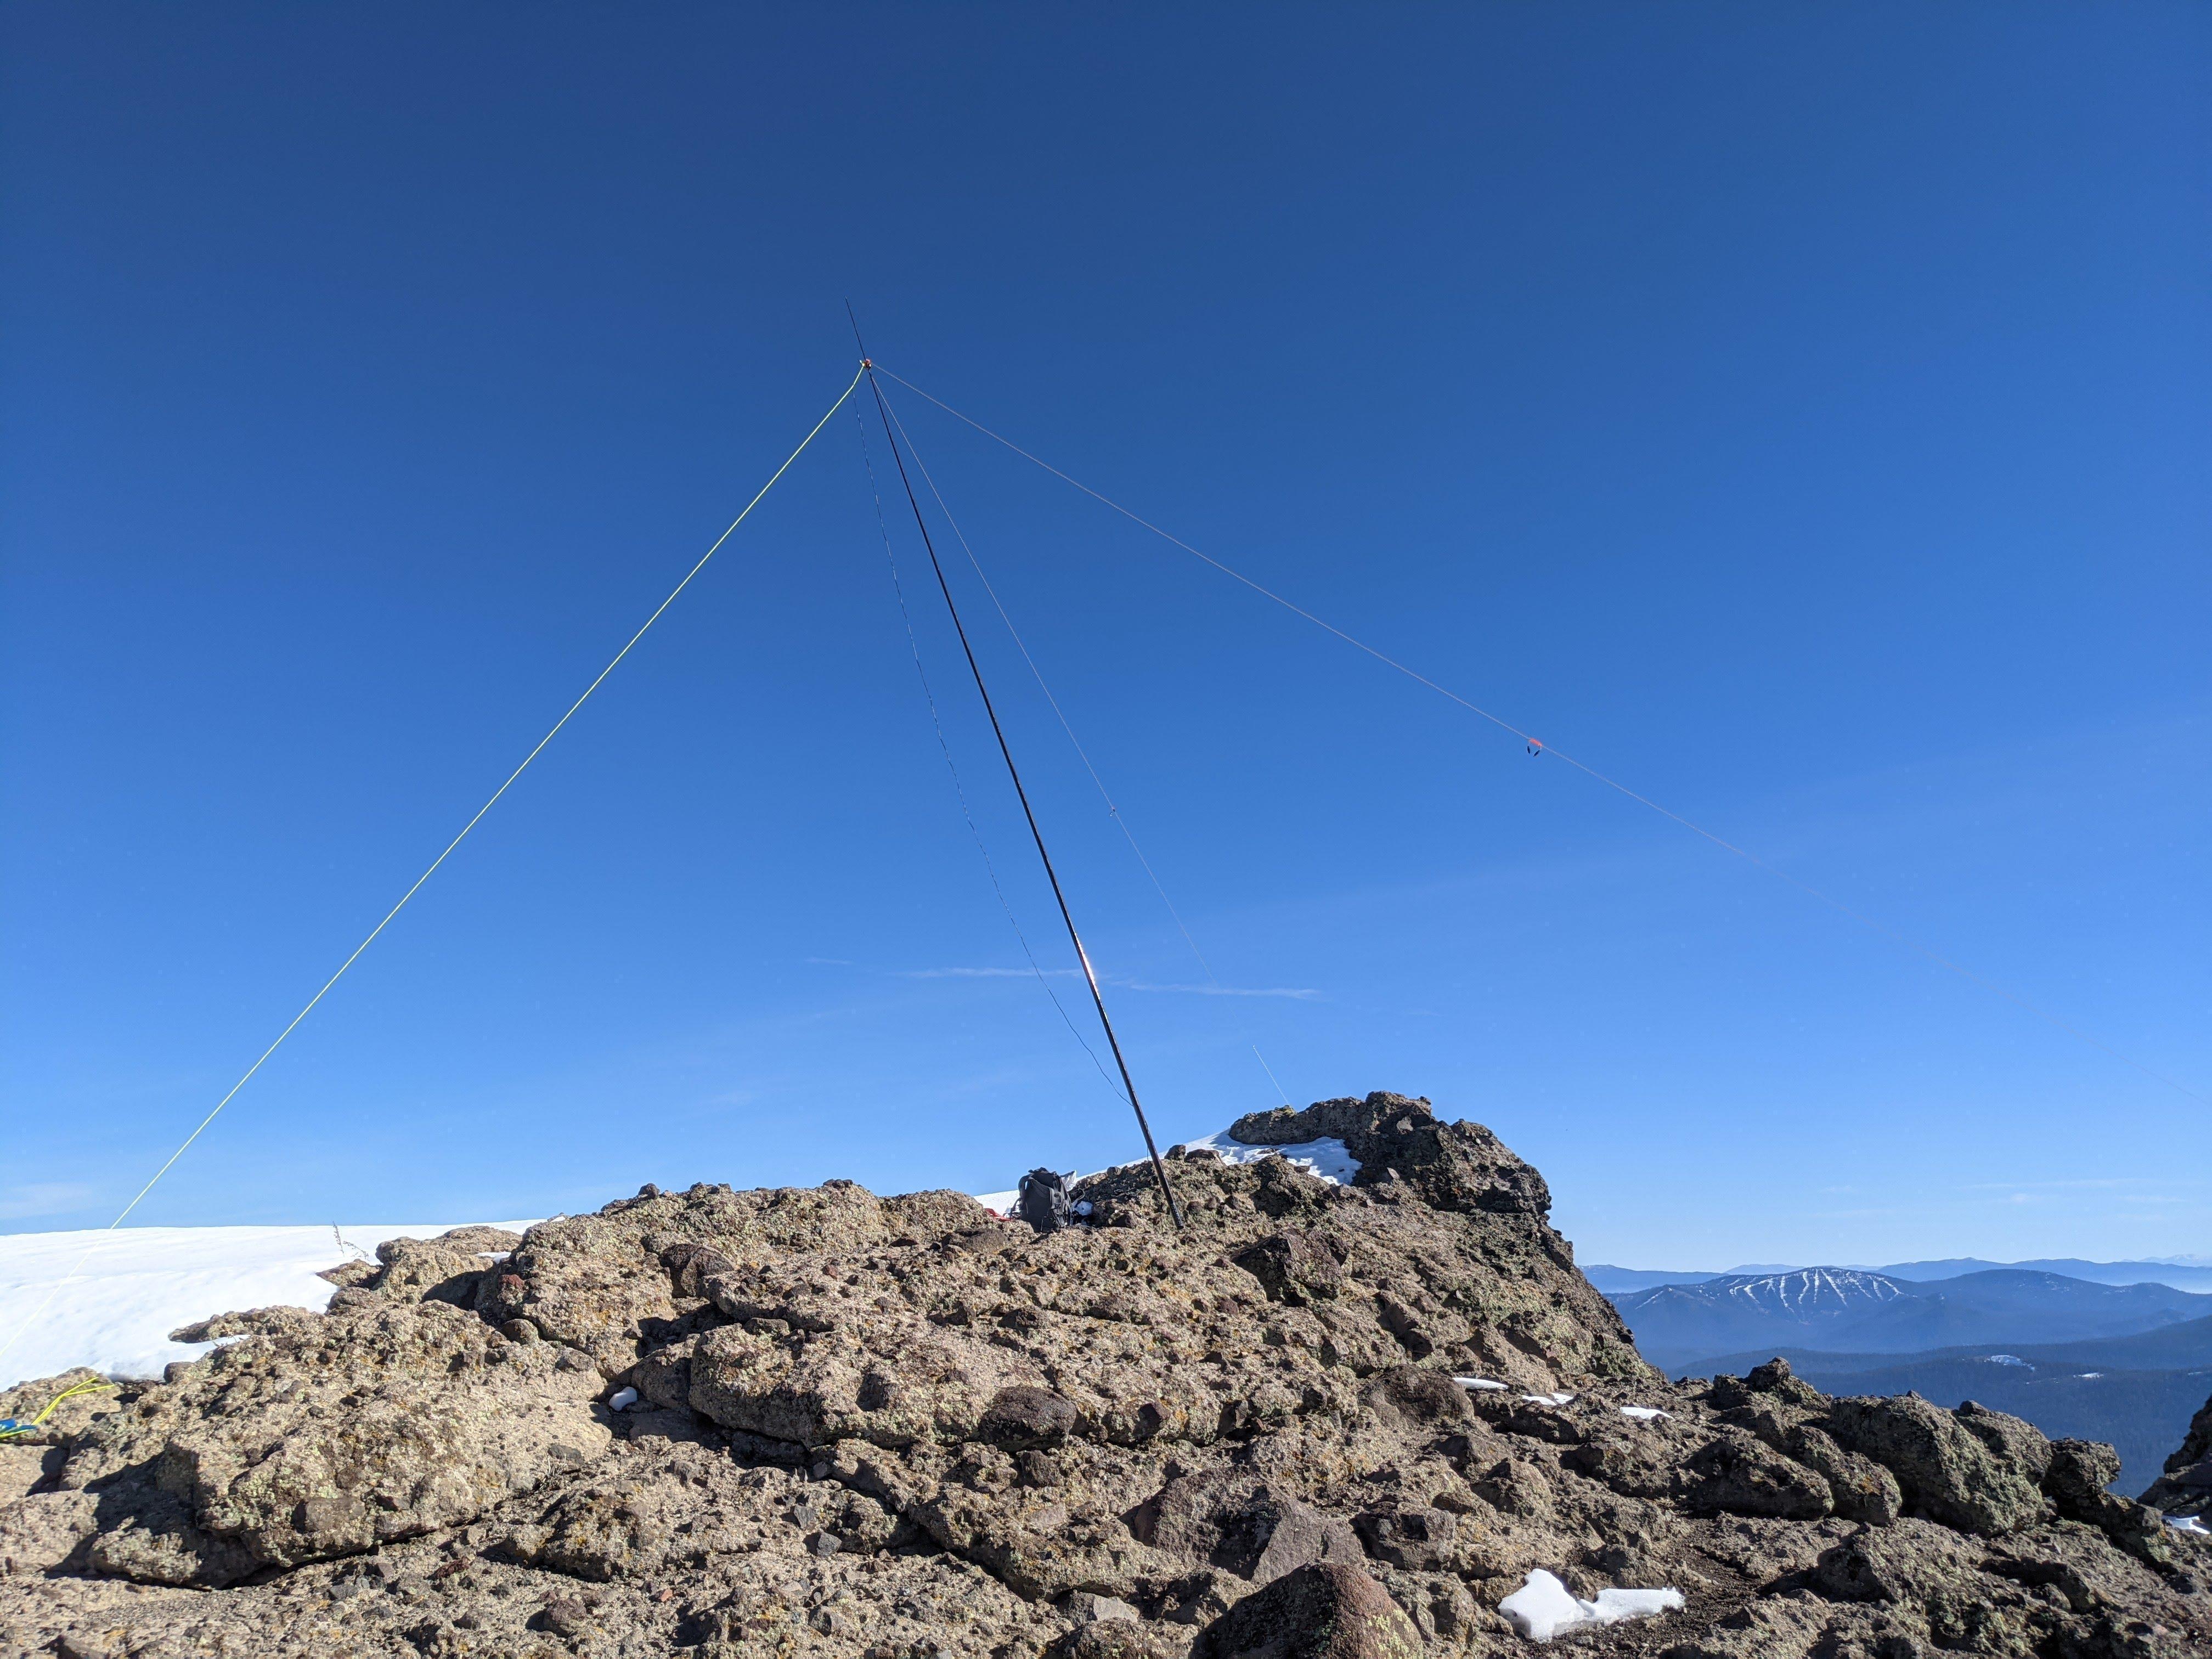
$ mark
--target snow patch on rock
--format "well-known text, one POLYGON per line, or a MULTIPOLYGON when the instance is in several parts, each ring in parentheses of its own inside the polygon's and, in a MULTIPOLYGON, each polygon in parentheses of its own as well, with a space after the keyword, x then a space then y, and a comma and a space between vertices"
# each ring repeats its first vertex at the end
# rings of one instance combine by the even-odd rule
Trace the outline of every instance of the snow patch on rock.
POLYGON ((1522 1588, 1503 1600, 1498 1608, 1520 1633, 1529 1640, 1546 1644, 1559 1635, 1588 1626, 1605 1626, 1680 1608, 1686 1604, 1682 1594, 1677 1589, 1606 1589, 1592 1601, 1576 1597, 1556 1576, 1544 1570, 1532 1570, 1522 1588))
MULTIPOLYGON (((1248 1164, 1277 1154, 1330 1184, 1350 1185, 1355 1181, 1362 1164, 1350 1154, 1344 1139, 1327 1137, 1290 1145, 1256 1145, 1238 1141, 1225 1129, 1179 1145, 1185 1153, 1208 1152, 1231 1164, 1248 1164)), ((1012 1217, 1018 1200, 1018 1189, 974 1194, 977 1201, 1000 1216, 1012 1217)), ((1134 1168, 1148 1161, 1140 1159, 1115 1168, 1134 1168)), ((1070 1186, 1083 1176, 1070 1175, 1070 1186)))
POLYGON ((1187 1152, 1209 1152, 1232 1164, 1249 1164, 1278 1154, 1331 1184, 1351 1185, 1362 1167, 1340 1138, 1322 1138, 1301 1143, 1275 1146, 1255 1146, 1237 1141, 1225 1130, 1184 1144, 1187 1152))

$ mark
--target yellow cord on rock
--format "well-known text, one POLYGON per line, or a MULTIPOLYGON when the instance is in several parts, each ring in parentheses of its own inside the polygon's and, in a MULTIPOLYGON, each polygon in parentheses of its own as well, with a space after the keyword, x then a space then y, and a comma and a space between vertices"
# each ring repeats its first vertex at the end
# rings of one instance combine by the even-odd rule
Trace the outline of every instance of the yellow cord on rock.
POLYGON ((85 1380, 57 1393, 33 1418, 14 1427, 0 1430, 0 1442, 19 1438, 43 1425, 48 1416, 62 1403, 69 1398, 90 1392, 113 1390, 118 1385, 100 1380, 85 1380))

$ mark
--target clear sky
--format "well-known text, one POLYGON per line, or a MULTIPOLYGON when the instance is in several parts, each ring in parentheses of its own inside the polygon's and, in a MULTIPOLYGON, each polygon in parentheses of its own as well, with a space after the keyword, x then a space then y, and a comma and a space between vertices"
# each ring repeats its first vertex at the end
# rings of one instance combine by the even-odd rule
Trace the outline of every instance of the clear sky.
MULTIPOLYGON (((2198 1092, 2212 1092, 2206 420, 2212 14, 2199 6, 548 7, 28 5, 0 10, 0 931, 1 1228, 102 1224, 266 1044, 718 533, 853 374, 849 296, 882 362, 1382 649, 2198 1092)), ((1164 1143, 1276 1100, 1255 1045, 1295 1101, 1389 1087, 1486 1123, 1545 1171, 1583 1258, 1664 1265, 2212 1250, 2212 1109, 1850 921, 1372 662, 890 386, 900 414, 1201 951, 1194 960, 963 562, 956 577, 1164 1143)), ((968 830, 917 685, 849 409, 135 1218, 161 1223, 545 1213, 693 1179, 1000 1188, 1032 1164, 1087 1169, 1136 1155, 1133 1128, 1027 967, 968 830)), ((1080 987, 912 536, 888 518, 953 757, 1007 902, 1079 1024, 1080 987)))

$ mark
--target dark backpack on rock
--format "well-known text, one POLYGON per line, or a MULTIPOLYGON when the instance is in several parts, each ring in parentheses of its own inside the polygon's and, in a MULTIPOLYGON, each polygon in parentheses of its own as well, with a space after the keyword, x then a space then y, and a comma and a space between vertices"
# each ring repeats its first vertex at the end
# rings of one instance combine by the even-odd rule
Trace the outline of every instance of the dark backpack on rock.
POLYGON ((1038 1233, 1047 1233, 1073 1225, 1073 1218, 1065 1177, 1049 1170, 1037 1169, 1021 1177, 1016 1213, 1038 1233))

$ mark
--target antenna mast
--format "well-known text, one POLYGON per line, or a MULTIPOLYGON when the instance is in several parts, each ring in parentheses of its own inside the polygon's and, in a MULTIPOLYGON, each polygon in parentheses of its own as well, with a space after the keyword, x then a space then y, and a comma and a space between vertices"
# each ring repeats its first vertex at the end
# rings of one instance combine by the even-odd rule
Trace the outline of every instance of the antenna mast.
POLYGON ((1175 1196, 1106 1006, 1099 981, 1076 924, 933 542, 903 461, 902 454, 871 361, 863 354, 860 367, 866 376, 901 481, 944 599, 1065 925, 1143 1137, 1158 1186, 1176 1228, 1183 1228, 1185 1219, 1175 1196))

